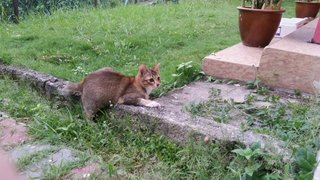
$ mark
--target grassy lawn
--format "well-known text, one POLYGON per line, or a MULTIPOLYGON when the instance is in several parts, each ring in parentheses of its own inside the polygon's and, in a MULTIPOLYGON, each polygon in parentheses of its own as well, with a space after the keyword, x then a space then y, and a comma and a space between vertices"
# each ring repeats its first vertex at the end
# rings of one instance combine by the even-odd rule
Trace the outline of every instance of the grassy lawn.
MULTIPOLYGON (((162 91, 178 80, 171 75, 175 72, 176 66, 182 63, 192 61, 194 68, 199 69, 202 59, 207 55, 239 42, 238 26, 237 19, 238 13, 236 8, 239 4, 237 0, 216 1, 196 0, 194 1, 181 1, 179 5, 167 5, 161 4, 154 6, 137 5, 121 6, 110 9, 100 9, 84 8, 75 10, 54 12, 51 16, 40 15, 28 16, 18 25, 4 23, 0 23, 0 60, 8 63, 21 65, 73 81, 79 81, 87 73, 105 66, 110 66, 123 73, 129 75, 135 75, 139 64, 144 63, 150 66, 156 63, 161 62, 162 91)), ((292 15, 293 9, 293 2, 287 2, 284 6, 288 11, 288 15, 292 15)))
MULTIPOLYGON (((6 63, 20 65, 54 75, 61 78, 73 81, 79 81, 86 73, 105 66, 110 66, 125 74, 131 75, 135 74, 140 63, 144 63, 150 66, 156 63, 161 62, 161 70, 162 84, 160 92, 165 92, 175 84, 180 85, 190 80, 182 81, 173 76, 177 66, 192 60, 193 69, 190 73, 199 72, 202 58, 212 52, 217 51, 239 42, 237 18, 238 14, 236 7, 241 3, 237 0, 218 0, 214 1, 206 0, 181 0, 179 5, 164 5, 160 4, 155 6, 133 5, 125 7, 120 6, 112 9, 80 9, 65 11, 56 11, 51 16, 37 15, 25 17, 18 25, 7 23, 0 23, 0 60, 6 63)), ((305 179, 310 170, 311 165, 304 169, 297 163, 282 164, 277 156, 263 153, 258 145, 247 148, 232 144, 207 144, 191 139, 186 145, 181 145, 154 133, 152 129, 148 129, 142 125, 135 119, 127 115, 120 119, 116 118, 112 111, 104 113, 95 123, 84 120, 79 103, 67 108, 56 102, 46 100, 26 84, 14 81, 5 77, 0 77, 0 110, 8 111, 12 117, 21 117, 28 122, 30 133, 36 140, 48 142, 52 144, 71 146, 80 151, 84 151, 101 157, 103 164, 111 175, 130 178, 165 179, 248 179, 252 176, 269 179, 291 179, 295 176, 305 179)), ((293 125, 303 127, 305 121, 300 121, 301 118, 311 119, 316 113, 319 106, 314 104, 299 107, 291 106, 268 110, 259 109, 250 115, 255 118, 260 118, 261 112, 265 113, 263 118, 270 120, 272 124, 272 129, 262 129, 280 136, 289 129, 272 121, 274 111, 280 113, 279 119, 288 114, 283 114, 281 108, 286 108, 291 112, 290 116, 297 116, 293 121, 293 125)), ((292 17, 294 10, 294 1, 285 1, 283 6, 287 11, 285 16, 292 17)), ((43 154, 35 154, 19 162, 22 169, 29 161, 40 159, 43 154)), ((305 149, 300 152, 301 163, 309 157, 311 149, 305 149)), ((299 139, 299 143, 305 141, 311 144, 316 133, 308 134, 306 138, 299 139)), ((314 126, 311 131, 316 131, 319 126, 314 126)), ((289 139, 293 141, 294 137, 289 134, 289 139)), ((293 127, 289 132, 297 132, 293 127)), ((297 133, 295 137, 306 135, 297 133)))
MULTIPOLYGON (((285 172, 283 163, 274 160, 277 156, 268 155, 263 153, 258 147, 250 159, 247 159, 240 153, 245 150, 240 145, 230 144, 206 144, 202 141, 197 141, 191 138, 189 142, 182 146, 160 135, 154 133, 152 129, 148 129, 142 125, 135 119, 126 115, 122 119, 117 119, 112 112, 108 112, 104 115, 100 116, 96 123, 89 122, 82 117, 81 109, 79 105, 72 107, 62 107, 56 102, 47 101, 26 84, 3 77, 0 80, 0 109, 8 111, 12 116, 20 118, 27 122, 30 134, 38 141, 44 141, 54 145, 65 145, 73 148, 102 158, 101 165, 105 167, 112 176, 132 178, 161 179, 208 179, 212 178, 219 179, 229 178, 233 179, 237 179, 241 176, 247 176, 245 172, 247 167, 259 167, 259 176, 268 176, 283 177, 292 176, 292 172, 285 172)), ((22 168, 32 161, 36 161, 43 156, 43 152, 22 158, 19 162, 19 167, 22 168)), ((52 179, 57 179, 65 174, 56 174, 52 179)), ((54 175, 56 172, 48 172, 48 174, 54 175)), ((64 169, 71 169, 65 166, 64 169)))

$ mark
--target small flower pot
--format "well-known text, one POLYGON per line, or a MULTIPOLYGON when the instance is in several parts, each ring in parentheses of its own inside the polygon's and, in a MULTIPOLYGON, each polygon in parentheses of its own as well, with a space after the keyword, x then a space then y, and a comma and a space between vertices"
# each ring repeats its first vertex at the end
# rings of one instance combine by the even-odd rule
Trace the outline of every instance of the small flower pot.
POLYGON ((239 26, 241 39, 243 44, 247 46, 254 47, 265 47, 270 43, 274 36, 277 30, 281 20, 282 14, 286 10, 269 10, 253 9, 246 7, 238 7, 239 13, 239 26))
POLYGON ((295 9, 296 17, 299 18, 311 17, 314 18, 316 17, 319 11, 320 6, 320 2, 301 2, 297 1, 296 4, 295 9))

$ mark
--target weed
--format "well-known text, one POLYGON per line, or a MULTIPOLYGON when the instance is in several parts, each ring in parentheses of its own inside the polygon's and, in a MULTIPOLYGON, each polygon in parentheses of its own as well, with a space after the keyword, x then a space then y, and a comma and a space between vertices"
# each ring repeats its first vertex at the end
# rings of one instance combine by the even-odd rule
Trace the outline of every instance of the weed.
POLYGON ((269 89, 267 87, 261 86, 256 89, 256 93, 260 95, 267 95, 269 93, 269 89))
POLYGON ((314 170, 317 164, 316 157, 315 153, 316 154, 315 150, 309 147, 298 148, 295 154, 295 157, 298 170, 298 175, 297 179, 312 179, 314 170))
POLYGON ((279 172, 279 167, 283 167, 282 163, 275 164, 272 160, 274 158, 278 158, 273 155, 263 153, 262 151, 259 143, 254 143, 250 146, 251 147, 234 149, 232 152, 233 152, 237 155, 233 161, 232 161, 228 167, 232 172, 234 172, 233 176, 232 176, 228 178, 252 179, 281 179, 282 177, 282 173, 281 169, 279 172))
POLYGON ((255 102, 256 98, 256 97, 257 96, 252 93, 250 93, 250 94, 246 96, 246 103, 248 104, 252 104, 252 102, 255 102))
POLYGON ((196 80, 200 78, 200 73, 199 69, 192 64, 192 61, 190 61, 188 62, 179 64, 176 68, 176 73, 171 75, 174 77, 175 77, 175 84, 177 84, 179 86, 183 85, 181 84, 186 84, 192 81, 196 80))
POLYGON ((221 89, 213 88, 212 87, 209 91, 210 97, 213 98, 218 98, 221 93, 221 89))
MULTIPOLYGON (((238 111, 241 115, 237 116, 237 121, 239 117, 245 121, 241 124, 242 130, 252 130, 256 132, 273 136, 286 142, 286 146, 294 150, 308 146, 312 147, 312 150, 319 148, 320 144, 319 135, 319 123, 315 123, 319 120, 319 113, 318 113, 320 106, 318 101, 310 100, 299 102, 286 102, 280 101, 280 97, 272 94, 264 97, 263 101, 271 102, 273 103, 267 106, 256 106, 255 102, 262 98, 257 99, 256 93, 249 94, 246 98, 246 104, 241 104, 231 105, 226 102, 219 100, 219 91, 213 88, 210 92, 212 99, 204 102, 190 104, 186 108, 191 114, 211 118, 220 122, 228 123, 228 118, 232 119, 231 112, 238 111), (231 108, 224 112, 226 106, 231 108)), ((261 177, 261 169, 265 169, 262 163, 257 163, 256 159, 251 162, 250 158, 256 153, 252 149, 248 148, 244 149, 236 150, 234 152, 243 157, 248 161, 247 168, 238 170, 232 168, 232 171, 240 177, 244 178, 255 177, 261 177)), ((312 171, 315 166, 312 159, 309 164, 305 164, 303 168, 299 168, 295 169, 291 163, 282 173, 272 173, 270 169, 267 171, 263 170, 263 176, 271 178, 281 179, 282 176, 291 177, 296 173, 297 177, 309 178, 312 174, 312 171)), ((298 150, 301 153, 297 153, 303 158, 308 159, 310 155, 314 156, 315 153, 309 150, 302 153, 298 150)), ((303 160, 296 159, 296 161, 301 161, 303 162, 303 160)), ((299 162, 298 167, 302 164, 299 162)))
MULTIPOLYGON (((58 108, 55 103, 49 102, 41 97, 32 89, 26 84, 19 82, 15 82, 9 79, 0 79, 1 100, 6 98, 7 103, 1 103, 0 108, 19 116, 31 118, 28 124, 30 135, 37 140, 42 139, 54 145, 66 145, 71 146, 77 150, 90 152, 97 156, 100 156, 103 160, 100 164, 108 169, 109 176, 116 177, 127 177, 135 178, 139 177, 149 179, 159 178, 168 179, 207 179, 214 178, 233 177, 238 176, 231 169, 236 162, 236 167, 243 170, 250 165, 242 163, 239 158, 232 153, 233 147, 228 147, 222 144, 207 144, 191 139, 187 143, 182 146, 175 143, 153 132, 154 130, 146 127, 138 122, 135 118, 125 115, 121 118, 115 117, 112 111, 102 115, 97 119, 97 123, 88 122, 82 117, 81 108, 78 106, 68 108, 62 107, 58 108)), ((62 164, 58 167, 52 166, 48 170, 44 178, 53 179, 64 177, 71 168, 82 166, 86 161, 81 161, 82 157, 80 160, 69 164, 62 164)), ((255 155, 249 158, 259 162, 255 155)), ((280 166, 272 170, 282 171, 280 166)), ((259 169, 268 169, 261 165, 259 169)), ((95 177, 95 175, 90 175, 90 177, 95 177)))
POLYGON ((210 90, 210 100, 196 103, 197 102, 193 102, 186 106, 185 105, 185 110, 189 112, 194 116, 199 116, 211 118, 216 121, 222 123, 224 123, 228 121, 230 117, 229 114, 233 107, 233 102, 229 103, 222 100, 219 96, 221 92, 221 90, 219 89, 213 88, 211 89, 210 90))
POLYGON ((206 78, 207 80, 205 81, 209 82, 213 82, 218 78, 211 76, 206 76, 206 78))
POLYGON ((254 89, 258 88, 261 82, 261 81, 257 79, 258 80, 251 80, 246 82, 246 87, 249 89, 254 89))
POLYGON ((188 61, 190 62, 180 64, 176 67, 175 74, 172 74, 173 78, 174 76, 174 81, 171 85, 171 83, 166 83, 166 81, 162 82, 162 86, 154 92, 155 96, 160 96, 166 92, 173 89, 180 87, 195 80, 199 80, 201 77, 202 76, 199 69, 194 65, 193 65, 192 61, 188 61))
POLYGON ((77 167, 83 167, 88 160, 89 159, 87 155, 81 154, 78 158, 77 160, 69 162, 61 162, 58 166, 52 165, 49 166, 45 173, 42 177, 44 179, 60 179, 69 172, 73 169, 77 167))
POLYGON ((295 88, 294 92, 295 96, 299 96, 298 97, 302 96, 302 94, 300 90, 296 90, 295 88))
POLYGON ((30 154, 26 156, 24 156, 18 159, 17 164, 17 165, 20 171, 21 170, 25 169, 29 164, 37 162, 55 152, 56 152, 57 148, 52 148, 44 150, 34 153, 30 154))

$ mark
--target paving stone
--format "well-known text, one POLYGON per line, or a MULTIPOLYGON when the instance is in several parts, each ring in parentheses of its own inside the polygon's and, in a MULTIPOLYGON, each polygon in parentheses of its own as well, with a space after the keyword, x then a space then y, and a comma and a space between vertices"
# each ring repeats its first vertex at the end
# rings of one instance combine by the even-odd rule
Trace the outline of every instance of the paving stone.
POLYGON ((90 164, 89 164, 83 167, 79 167, 72 170, 71 171, 65 178, 68 179, 89 179, 92 174, 99 175, 101 173, 101 169, 100 169, 98 164, 94 163, 90 164))
POLYGON ((0 148, 0 180, 18 180, 22 179, 22 176, 19 175, 18 172, 10 160, 10 158, 8 154, 2 150, 0 148))
POLYGON ((30 139, 27 133, 27 129, 24 123, 18 123, 13 119, 8 118, 10 119, 5 119, 1 121, 0 122, 0 134, 1 132, 0 139, 0 146, 6 146, 11 145, 9 146, 20 144, 30 139))
POLYGON ((44 172, 51 166, 49 165, 60 166, 64 163, 66 163, 78 160, 78 158, 73 154, 71 150, 67 149, 62 149, 57 152, 53 154, 46 158, 45 158, 38 162, 34 164, 29 165, 23 173, 22 171, 22 174, 30 179, 35 178, 35 179, 40 178, 44 175, 44 172))
POLYGON ((13 149, 10 153, 11 158, 15 161, 16 161, 20 158, 24 156, 26 156, 35 153, 45 150, 50 149, 51 147, 50 145, 44 144, 25 144, 27 145, 19 146, 13 149))

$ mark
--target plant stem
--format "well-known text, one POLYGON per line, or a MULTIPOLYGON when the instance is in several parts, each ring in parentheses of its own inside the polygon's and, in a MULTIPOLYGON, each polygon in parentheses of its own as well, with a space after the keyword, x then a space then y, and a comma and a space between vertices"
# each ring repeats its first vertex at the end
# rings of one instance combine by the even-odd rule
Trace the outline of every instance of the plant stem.
POLYGON ((280 10, 281 9, 282 1, 283 0, 279 0, 279 2, 277 4, 277 9, 280 10))

